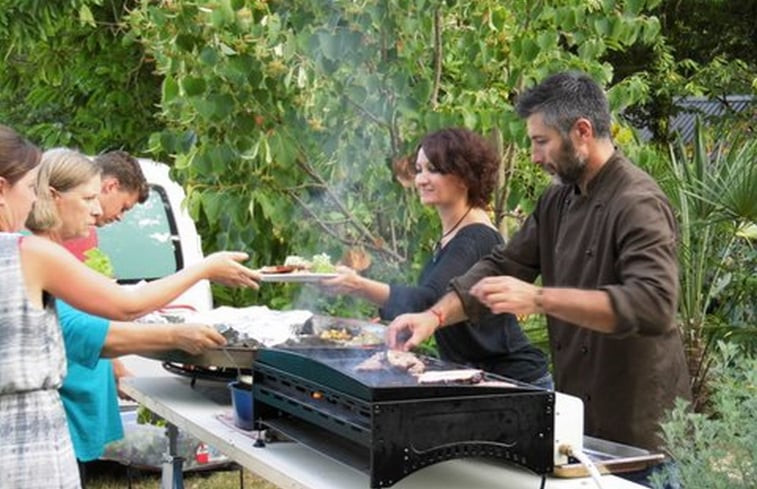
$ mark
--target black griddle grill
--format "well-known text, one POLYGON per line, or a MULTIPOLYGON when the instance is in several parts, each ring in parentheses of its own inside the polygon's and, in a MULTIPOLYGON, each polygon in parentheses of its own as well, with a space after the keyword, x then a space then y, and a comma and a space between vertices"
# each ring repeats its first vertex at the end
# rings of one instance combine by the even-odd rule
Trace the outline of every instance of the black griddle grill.
MULTIPOLYGON (((368 474, 372 488, 388 487, 413 472, 431 464, 451 459, 467 457, 486 457, 514 463, 540 474, 553 471, 554 393, 491 374, 485 374, 485 380, 507 382, 516 386, 451 384, 419 385, 411 374, 397 370, 386 370, 379 373, 354 371, 355 366, 379 350, 373 349, 314 349, 276 349, 260 351, 253 365, 253 414, 258 429, 270 428, 368 474)), ((464 367, 421 356, 428 370, 447 370, 464 367)))

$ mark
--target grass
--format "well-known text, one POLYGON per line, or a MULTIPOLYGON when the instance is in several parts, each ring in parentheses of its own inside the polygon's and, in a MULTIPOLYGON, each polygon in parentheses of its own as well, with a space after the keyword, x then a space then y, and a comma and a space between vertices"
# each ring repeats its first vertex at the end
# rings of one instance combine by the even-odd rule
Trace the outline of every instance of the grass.
MULTIPOLYGON (((139 471, 134 469, 127 471, 126 467, 115 463, 98 463, 88 465, 84 489, 122 489, 130 487, 132 489, 159 489, 161 485, 161 473, 139 471)), ((243 473, 243 482, 240 483, 240 471, 236 468, 226 470, 188 473, 184 474, 184 489, 276 489, 277 487, 245 469, 243 473)))

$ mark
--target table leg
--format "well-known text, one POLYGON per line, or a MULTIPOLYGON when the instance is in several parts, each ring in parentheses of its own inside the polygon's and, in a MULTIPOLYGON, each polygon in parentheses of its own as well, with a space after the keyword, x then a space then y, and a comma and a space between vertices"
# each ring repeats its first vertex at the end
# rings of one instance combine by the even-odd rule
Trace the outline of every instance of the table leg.
POLYGON ((183 480, 183 474, 182 470, 183 458, 178 455, 177 447, 178 435, 178 428, 174 425, 167 422, 166 433, 169 441, 168 452, 164 454, 164 460, 162 466, 161 489, 184 489, 183 480))

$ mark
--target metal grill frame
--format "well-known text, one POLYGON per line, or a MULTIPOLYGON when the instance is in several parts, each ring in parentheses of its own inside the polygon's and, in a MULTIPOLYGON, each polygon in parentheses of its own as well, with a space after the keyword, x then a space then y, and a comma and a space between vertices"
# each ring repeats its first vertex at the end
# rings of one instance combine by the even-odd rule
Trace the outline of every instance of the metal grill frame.
MULTIPOLYGON (((516 390, 501 387, 495 394, 490 387, 482 394, 440 396, 438 391, 402 388, 403 399, 373 400, 368 386, 356 391, 367 396, 355 396, 355 385, 340 385, 344 375, 328 375, 328 366, 315 360, 305 361, 302 366, 319 364, 315 368, 299 370, 296 374, 273 364, 290 354, 280 352, 272 356, 260 355, 253 365, 253 414, 258 429, 272 428, 322 453, 369 474, 372 488, 388 487, 410 474, 426 466, 446 460, 467 457, 484 457, 513 463, 540 474, 553 472, 554 416, 555 393, 541 390, 516 390), (413 397, 413 393, 434 393, 434 397, 413 397)), ((450 386, 450 394, 465 392, 450 386)))

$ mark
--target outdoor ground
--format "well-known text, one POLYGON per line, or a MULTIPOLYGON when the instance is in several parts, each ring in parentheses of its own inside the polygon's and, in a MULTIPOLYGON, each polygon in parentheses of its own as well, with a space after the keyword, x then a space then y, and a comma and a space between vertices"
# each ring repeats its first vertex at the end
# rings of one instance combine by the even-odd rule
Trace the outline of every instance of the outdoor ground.
MULTIPOLYGON (((88 467, 84 489, 159 489, 161 482, 160 474, 144 472, 133 470, 128 474, 126 468, 120 464, 103 462, 88 467)), ((248 471, 244 470, 243 479, 240 483, 240 471, 236 469, 225 471, 218 471, 199 473, 185 474, 184 481, 184 489, 277 489, 275 485, 271 484, 248 471)))

